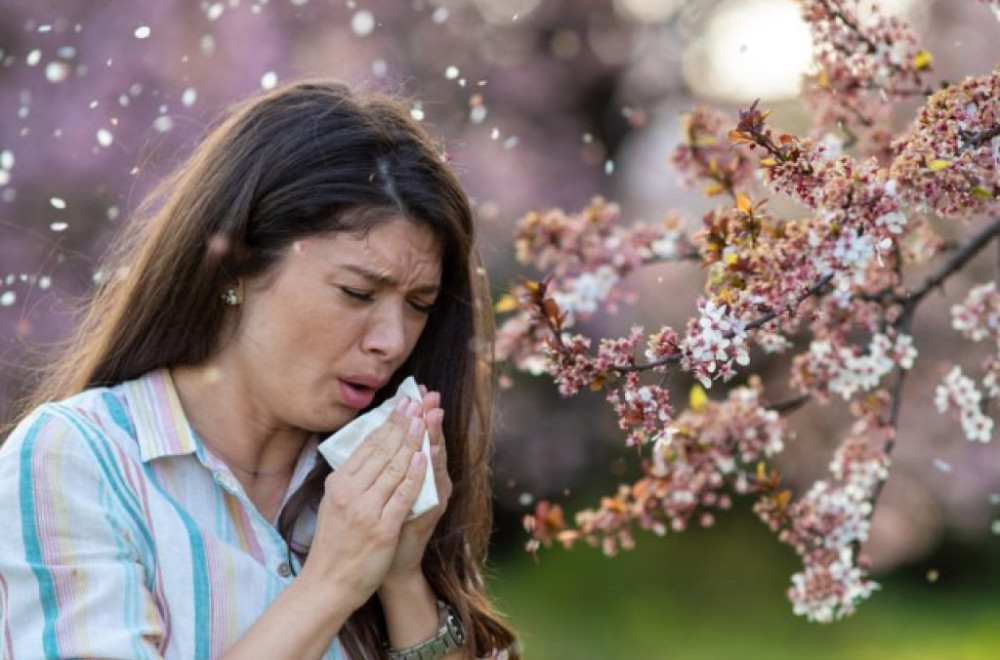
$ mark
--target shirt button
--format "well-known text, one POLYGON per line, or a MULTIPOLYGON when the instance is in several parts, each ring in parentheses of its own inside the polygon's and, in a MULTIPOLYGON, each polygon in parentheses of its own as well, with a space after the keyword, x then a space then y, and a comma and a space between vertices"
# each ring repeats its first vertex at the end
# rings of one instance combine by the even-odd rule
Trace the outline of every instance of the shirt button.
POLYGON ((278 575, 284 578, 290 577, 292 574, 292 570, 290 565, 286 562, 282 562, 277 568, 278 575))

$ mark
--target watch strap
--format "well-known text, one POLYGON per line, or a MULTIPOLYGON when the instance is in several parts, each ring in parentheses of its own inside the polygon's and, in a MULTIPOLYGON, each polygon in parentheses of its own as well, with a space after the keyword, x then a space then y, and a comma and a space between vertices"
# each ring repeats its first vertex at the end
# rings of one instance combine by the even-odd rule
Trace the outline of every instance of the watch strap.
POLYGON ((429 639, 416 645, 400 649, 388 648, 388 654, 390 660, 437 660, 462 647, 466 639, 461 621, 452 607, 443 601, 438 600, 439 625, 437 633, 429 639))

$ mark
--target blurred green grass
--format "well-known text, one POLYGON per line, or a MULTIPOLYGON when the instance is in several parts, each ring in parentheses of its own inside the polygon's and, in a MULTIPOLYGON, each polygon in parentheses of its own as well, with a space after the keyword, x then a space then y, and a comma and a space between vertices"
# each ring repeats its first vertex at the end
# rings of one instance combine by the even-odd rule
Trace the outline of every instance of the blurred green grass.
POLYGON ((785 595, 792 573, 800 569, 796 556, 746 513, 736 514, 713 529, 690 531, 661 538, 640 535, 637 549, 610 559, 587 545, 568 551, 555 547, 541 551, 537 561, 522 553, 506 553, 495 562, 489 586, 499 607, 519 632, 526 660, 608 660, 640 658, 644 660, 804 660, 995 660, 1000 657, 1000 553, 996 537, 974 546, 945 546, 927 562, 887 576, 875 576, 882 586, 852 617, 830 625, 812 624, 794 615, 785 595), (937 570, 938 578, 932 583, 926 578, 929 568, 937 570))

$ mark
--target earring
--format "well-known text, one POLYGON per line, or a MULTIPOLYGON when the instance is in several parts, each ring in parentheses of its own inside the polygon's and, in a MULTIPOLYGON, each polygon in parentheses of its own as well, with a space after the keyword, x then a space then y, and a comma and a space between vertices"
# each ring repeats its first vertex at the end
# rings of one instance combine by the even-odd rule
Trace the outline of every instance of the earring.
POLYGON ((221 295, 225 305, 230 306, 235 306, 239 305, 240 301, 239 297, 235 288, 230 287, 221 295))

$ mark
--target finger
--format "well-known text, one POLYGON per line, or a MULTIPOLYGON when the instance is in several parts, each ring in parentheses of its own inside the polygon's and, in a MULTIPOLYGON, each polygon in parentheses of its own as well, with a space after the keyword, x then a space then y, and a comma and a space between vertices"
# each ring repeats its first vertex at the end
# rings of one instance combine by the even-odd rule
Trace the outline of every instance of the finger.
MULTIPOLYGON (((386 424, 392 423, 402 425, 409 399, 403 396, 397 403, 392 413, 383 425, 369 433, 360 445, 340 468, 341 473, 355 474, 363 465, 367 465, 377 451, 387 451, 383 444, 389 439, 387 435, 389 428, 386 424)), ((395 448, 392 449, 388 456, 394 455, 395 448)))
POLYGON ((426 413, 436 408, 440 408, 440 393, 433 391, 424 392, 421 402, 422 410, 426 413))
POLYGON ((396 486, 387 500, 383 509, 382 522, 397 529, 404 524, 418 496, 426 469, 426 457, 419 451, 412 454, 405 476, 396 486))
POLYGON ((442 409, 438 408, 426 414, 430 439, 430 448, 433 472, 436 486, 439 492, 445 491, 446 485, 450 485, 450 476, 447 470, 447 448, 443 434, 442 425, 444 413, 442 409))
POLYGON ((419 417, 414 417, 411 421, 404 441, 393 457, 376 476, 369 489, 376 501, 379 507, 383 507, 400 483, 406 476, 414 453, 419 453, 420 439, 423 435, 425 428, 423 420, 419 417))
POLYGON ((443 423, 444 411, 439 406, 425 411, 424 418, 426 422, 431 446, 444 446, 445 442, 443 431, 443 423))
POLYGON ((401 449, 406 445, 408 435, 407 430, 414 420, 416 403, 411 401, 401 414, 395 412, 379 428, 372 432, 368 442, 372 442, 372 449, 369 455, 358 458, 361 462, 355 469, 354 475, 362 489, 368 489, 395 458, 401 449))

